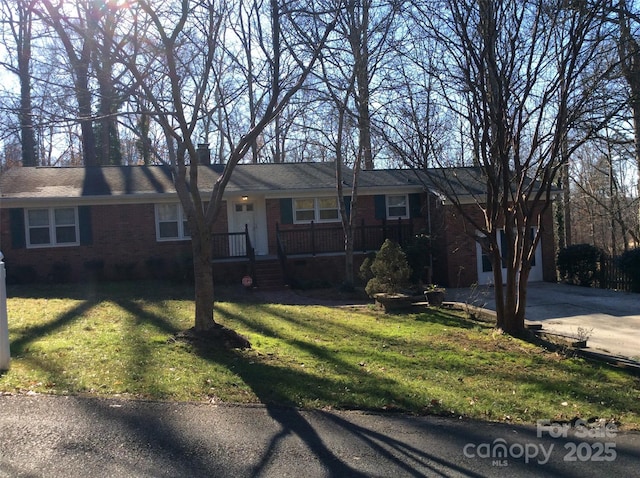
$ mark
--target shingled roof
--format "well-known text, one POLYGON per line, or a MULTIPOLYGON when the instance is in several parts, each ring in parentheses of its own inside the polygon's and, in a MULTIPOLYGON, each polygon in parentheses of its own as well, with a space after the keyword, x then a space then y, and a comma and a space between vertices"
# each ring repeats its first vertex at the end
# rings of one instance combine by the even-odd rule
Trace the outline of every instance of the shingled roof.
MULTIPOLYGON (((32 200, 78 199, 82 201, 139 199, 175 195, 171 168, 163 165, 145 166, 65 167, 16 167, 5 172, 0 179, 0 198, 11 201, 32 200)), ((335 162, 306 162, 302 163, 281 163, 241 164, 237 165, 226 188, 226 194, 262 194, 280 197, 284 191, 293 194, 316 193, 336 190, 335 162)), ((429 190, 443 197, 481 197, 487 186, 481 168, 473 167, 435 169, 420 171, 405 169, 364 170, 359 173, 359 189, 364 192, 368 190, 405 190, 409 192, 429 190)), ((200 190, 207 194, 225 167, 220 165, 199 167, 199 180, 200 190)), ((344 166, 343 177, 345 188, 351 188, 352 170, 344 166)))
MULTIPOLYGON (((159 165, 149 166, 64 167, 16 167, 5 172, 0 179, 0 194, 3 199, 34 198, 83 198, 141 196, 175 194, 170 167, 159 165)), ((335 163, 329 162, 313 163, 290 163, 238 164, 226 189, 227 194, 265 193, 317 191, 327 189, 336 190, 335 163)), ((365 188, 421 186, 412 171, 391 170, 363 171, 358 187, 365 188)), ((221 173, 223 165, 199 167, 199 184, 202 192, 210 191, 221 173)), ((346 186, 350 186, 352 171, 345 167, 343 173, 346 186)))

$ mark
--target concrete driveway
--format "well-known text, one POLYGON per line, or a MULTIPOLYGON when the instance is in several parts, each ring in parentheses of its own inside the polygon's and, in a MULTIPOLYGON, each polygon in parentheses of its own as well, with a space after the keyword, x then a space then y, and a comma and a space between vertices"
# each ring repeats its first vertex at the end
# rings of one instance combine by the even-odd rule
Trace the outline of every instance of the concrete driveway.
MULTIPOLYGON (((640 294, 588 288, 559 284, 538 282, 529 284, 528 290, 526 320, 542 322, 544 330, 576 336, 582 331, 588 334, 588 349, 640 360, 640 294)), ((481 306, 495 311, 492 288, 481 287, 474 289, 454 289, 447 292, 447 300, 455 300, 481 306)))

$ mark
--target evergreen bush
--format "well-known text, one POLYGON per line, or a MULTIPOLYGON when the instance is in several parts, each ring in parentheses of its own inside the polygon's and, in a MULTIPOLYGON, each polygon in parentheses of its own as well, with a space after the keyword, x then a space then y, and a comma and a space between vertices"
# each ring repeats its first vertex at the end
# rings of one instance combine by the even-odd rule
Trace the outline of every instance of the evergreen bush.
POLYGON ((397 293, 408 284, 411 276, 411 269, 408 264, 406 256, 401 247, 396 243, 387 238, 371 263, 370 269, 373 276, 367 283, 365 290, 368 295, 372 297, 377 293, 397 293))
POLYGON ((639 248, 631 249, 624 252, 618 259, 618 263, 620 270, 628 276, 631 280, 631 288, 633 292, 640 292, 640 246, 639 248))
POLYGON ((602 252, 598 247, 588 244, 575 244, 560 250, 558 254, 557 265, 561 280, 566 283, 589 287, 593 286, 598 277, 599 269, 599 264, 602 256, 602 252))

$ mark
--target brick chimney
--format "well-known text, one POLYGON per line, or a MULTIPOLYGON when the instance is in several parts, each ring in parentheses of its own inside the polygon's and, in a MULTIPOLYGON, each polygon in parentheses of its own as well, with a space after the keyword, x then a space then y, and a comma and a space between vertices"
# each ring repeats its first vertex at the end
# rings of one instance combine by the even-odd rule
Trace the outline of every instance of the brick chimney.
POLYGON ((197 147, 197 151, 200 164, 207 165, 211 164, 211 154, 208 143, 198 143, 197 147))

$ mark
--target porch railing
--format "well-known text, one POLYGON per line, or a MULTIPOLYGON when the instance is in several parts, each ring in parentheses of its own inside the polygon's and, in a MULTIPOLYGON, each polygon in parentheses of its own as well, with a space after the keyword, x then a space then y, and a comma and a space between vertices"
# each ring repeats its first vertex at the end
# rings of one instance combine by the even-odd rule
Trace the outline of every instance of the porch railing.
MULTIPOLYGON (((291 284, 290 278, 288 273, 287 262, 287 254, 283 245, 280 234, 276 234, 276 239, 277 255, 280 265, 281 269, 283 273, 285 284, 291 284)), ((276 222, 276 229, 278 229, 278 225, 276 222)))
MULTIPOLYGON (((304 254, 315 255, 321 253, 344 252, 344 233, 341 226, 328 226, 312 222, 307 226, 297 227, 290 229, 283 229, 276 223, 276 229, 279 255, 304 254)), ((402 245, 413 236, 413 226, 411 222, 393 221, 384 220, 378 225, 366 225, 364 220, 354 229, 354 251, 364 252, 378 250, 386 239, 390 239, 402 245)))
POLYGON ((256 285, 255 260, 255 249, 252 244, 247 225, 245 223, 245 230, 241 232, 229 233, 217 233, 212 235, 212 255, 213 259, 233 258, 246 258, 249 262, 249 273, 253 280, 253 285, 256 285))
POLYGON ((217 233, 212 235, 212 257, 216 259, 236 257, 247 257, 245 246, 246 242, 245 232, 239 232, 235 233, 217 233))

